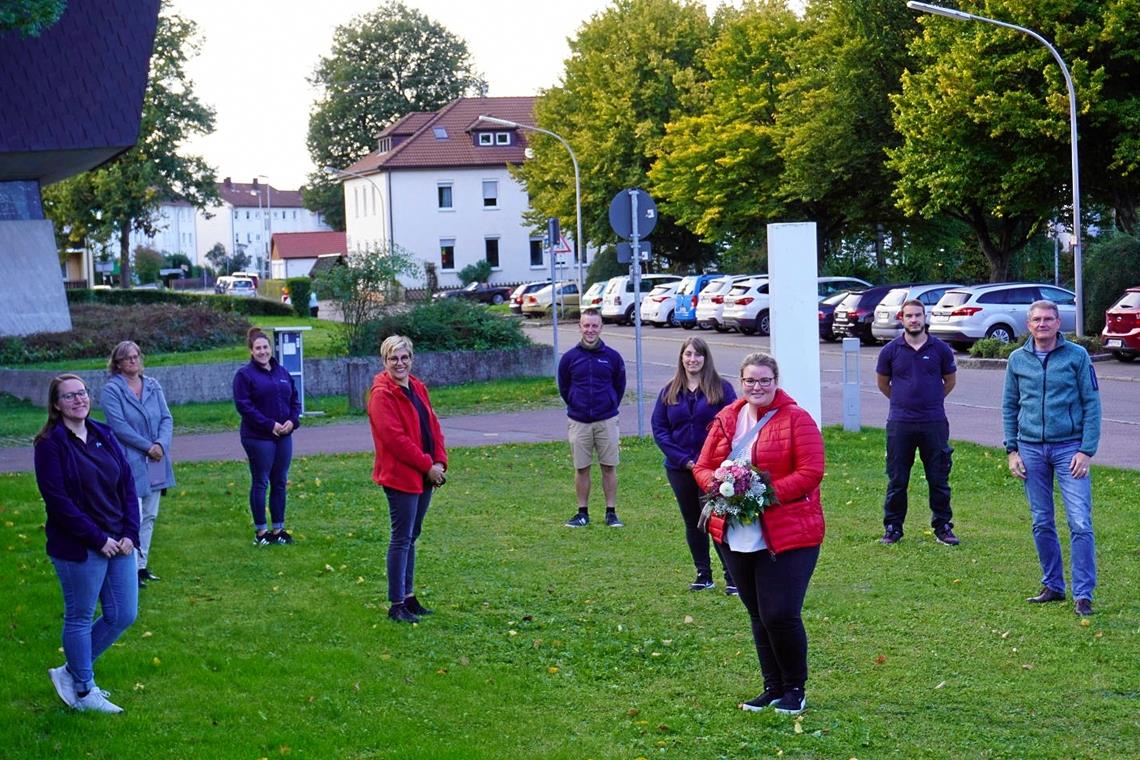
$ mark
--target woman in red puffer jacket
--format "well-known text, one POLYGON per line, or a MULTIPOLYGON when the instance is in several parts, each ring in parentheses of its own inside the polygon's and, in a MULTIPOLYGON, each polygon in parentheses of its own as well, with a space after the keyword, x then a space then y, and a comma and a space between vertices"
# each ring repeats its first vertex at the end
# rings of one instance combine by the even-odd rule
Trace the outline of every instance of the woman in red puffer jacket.
POLYGON ((806 590, 817 561, 825 530, 819 487, 824 474, 824 449, 821 433, 813 418, 778 386, 778 365, 773 357, 759 352, 748 355, 741 364, 741 398, 715 416, 693 473, 703 492, 711 490, 715 471, 734 449, 749 451, 752 464, 769 475, 776 498, 756 522, 746 525, 730 522, 721 538, 722 554, 749 615, 764 683, 764 692, 739 706, 754 712, 773 706, 777 712, 796 715, 806 708, 804 689, 807 677, 807 638, 801 615, 806 590), (757 432, 755 424, 771 411, 771 417, 757 432))

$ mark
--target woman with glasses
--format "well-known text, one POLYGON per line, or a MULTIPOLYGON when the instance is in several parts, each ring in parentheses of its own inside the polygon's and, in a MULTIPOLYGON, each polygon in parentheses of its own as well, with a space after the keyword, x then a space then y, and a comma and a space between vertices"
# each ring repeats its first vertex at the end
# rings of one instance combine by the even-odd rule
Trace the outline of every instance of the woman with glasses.
POLYGON ((714 420, 693 473, 702 490, 708 491, 714 483, 714 472, 734 452, 743 452, 753 465, 770 476, 775 498, 758 520, 747 525, 731 522, 723 534, 722 554, 749 615, 764 684, 764 692, 739 706, 746 711, 760 711, 772 706, 777 712, 796 715, 806 708, 807 638, 801 615, 804 598, 825 533, 819 486, 824 474, 824 448, 821 433, 812 417, 778 386, 778 365, 772 356, 758 352, 746 356, 741 365, 741 399, 723 409, 714 420))
POLYGON ((239 369, 233 380, 233 394, 235 405, 241 417, 240 435, 242 445, 247 454, 251 476, 249 502, 255 529, 254 543, 258 545, 293 544, 293 537, 285 530, 286 492, 293 447, 292 435, 300 423, 301 405, 292 377, 273 357, 268 337, 258 327, 251 327, 246 335, 251 357, 250 362, 239 369), (266 521, 266 497, 268 491, 271 526, 266 521))
POLYGON ((433 490, 444 484, 447 461, 444 438, 438 418, 432 409, 426 386, 411 374, 413 343, 407 337, 395 335, 385 339, 379 349, 385 368, 375 376, 368 400, 368 413, 375 450, 373 480, 383 488, 389 504, 391 531, 387 557, 389 616, 393 621, 415 623, 423 616, 432 612, 421 604, 415 595, 414 580, 416 545, 433 490))
POLYGON ((123 712, 95 682, 93 664, 137 618, 138 587, 134 551, 139 541, 139 506, 130 465, 110 427, 89 419, 90 397, 81 377, 65 373, 50 382, 47 420, 34 441, 35 478, 46 507, 46 547, 60 583, 64 602, 62 641, 66 664, 48 670, 57 694, 66 704, 78 710, 108 713, 123 712), (101 615, 95 619, 96 604, 101 605, 101 615))
MULTIPOLYGON (((674 377, 659 393, 651 419, 654 440, 665 455, 665 472, 679 506, 685 526, 686 540, 696 571, 696 579, 689 587, 692 592, 714 588, 710 557, 708 535, 697 525, 702 511, 701 493, 692 471, 706 437, 708 427, 717 413, 736 398, 732 384, 719 377, 707 344, 702 338, 694 337, 685 340, 682 344, 674 377)), ((721 558, 727 594, 735 594, 737 589, 721 558)))
POLYGON ((173 420, 161 386, 156 379, 143 375, 143 356, 137 344, 131 341, 122 341, 112 350, 108 363, 109 380, 101 392, 101 404, 107 421, 123 448, 133 476, 140 509, 139 544, 137 548, 138 586, 145 587, 148 581, 160 580, 149 568, 150 547, 161 496, 176 483, 169 455, 173 433, 173 420))

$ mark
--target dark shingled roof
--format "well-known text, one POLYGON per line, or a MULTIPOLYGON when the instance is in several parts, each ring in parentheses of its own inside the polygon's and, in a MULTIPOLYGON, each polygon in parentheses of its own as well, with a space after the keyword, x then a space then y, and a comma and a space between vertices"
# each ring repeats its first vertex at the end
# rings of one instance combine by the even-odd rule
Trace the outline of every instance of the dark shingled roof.
POLYGON ((39 37, 26 37, 14 31, 0 32, 0 180, 37 180, 44 185, 96 167, 136 144, 157 21, 160 0, 70 0, 59 22, 43 31, 39 37))
POLYGON ((300 190, 279 190, 267 184, 261 184, 256 181, 249 183, 232 182, 228 176, 223 182, 217 183, 217 188, 220 198, 234 207, 253 208, 273 206, 271 208, 303 208, 300 190))

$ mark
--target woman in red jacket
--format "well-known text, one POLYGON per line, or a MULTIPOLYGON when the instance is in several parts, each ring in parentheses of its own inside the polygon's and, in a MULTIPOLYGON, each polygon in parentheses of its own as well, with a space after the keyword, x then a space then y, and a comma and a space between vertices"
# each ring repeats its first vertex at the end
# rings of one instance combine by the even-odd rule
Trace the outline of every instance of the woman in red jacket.
POLYGON ((417 623, 420 616, 432 613, 417 600, 414 591, 415 546, 434 488, 444 484, 447 461, 443 434, 437 417, 431 407, 427 389, 421 381, 410 374, 414 344, 405 336, 389 336, 381 345, 380 354, 386 368, 375 376, 368 401, 368 412, 375 451, 373 480, 383 487, 389 503, 391 534, 387 557, 388 595, 391 604, 388 614, 393 621, 417 623))
POLYGON ((817 561, 825 530, 819 488, 824 472, 824 449, 821 433, 812 417, 778 386, 778 365, 773 357, 759 352, 748 355, 741 364, 741 398, 715 416, 693 473, 703 492, 711 490, 714 471, 735 451, 749 451, 752 464, 770 476, 775 498, 758 521, 746 526, 731 522, 723 534, 723 556, 747 609, 764 682, 764 692, 739 706, 753 712, 774 706, 778 713, 799 714, 806 706, 804 688, 807 677, 807 638, 801 615, 806 590, 817 561))

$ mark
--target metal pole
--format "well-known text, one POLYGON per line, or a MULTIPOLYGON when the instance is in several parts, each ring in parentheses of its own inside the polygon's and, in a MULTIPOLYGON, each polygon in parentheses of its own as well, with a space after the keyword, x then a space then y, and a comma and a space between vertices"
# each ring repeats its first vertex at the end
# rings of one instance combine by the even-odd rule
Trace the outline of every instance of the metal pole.
POLYGON ((640 314, 640 290, 641 274, 640 269, 641 247, 639 229, 638 196, 636 190, 630 190, 631 210, 632 223, 631 228, 631 244, 632 258, 631 271, 634 294, 635 356, 636 366, 636 401, 638 428, 638 437, 645 436, 643 397, 642 325, 640 314))
POLYGON ((1035 39, 1046 47, 1060 67, 1066 83, 1070 109, 1071 170, 1073 221, 1074 288, 1076 294, 1076 334, 1084 335, 1083 264, 1082 255, 1077 113, 1077 103, 1074 85, 1068 67, 1054 46, 1038 33, 1014 24, 914 0, 910 0, 906 5, 910 9, 961 20, 971 20, 991 24, 1023 33, 1035 39))

